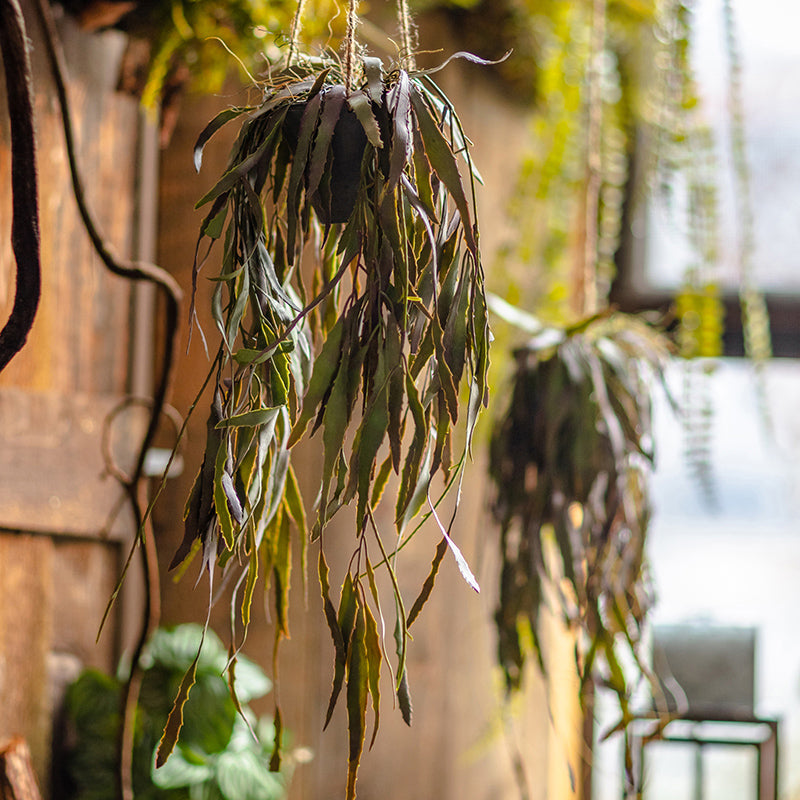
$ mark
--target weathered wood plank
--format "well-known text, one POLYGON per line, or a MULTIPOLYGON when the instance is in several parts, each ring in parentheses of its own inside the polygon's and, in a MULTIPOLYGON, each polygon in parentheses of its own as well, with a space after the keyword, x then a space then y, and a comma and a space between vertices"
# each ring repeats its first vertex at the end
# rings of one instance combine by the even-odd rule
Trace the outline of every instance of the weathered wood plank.
POLYGON ((114 515, 123 493, 117 481, 108 474, 103 455, 103 427, 109 419, 108 448, 116 465, 124 471, 131 469, 146 421, 144 409, 132 408, 110 417, 122 400, 117 396, 63 395, 0 387, 0 527, 13 529, 97 537, 132 536, 132 520, 126 504, 114 515))
POLYGON ((41 796, 31 762, 30 750, 22 737, 16 737, 8 741, 0 743, 0 800, 41 800, 41 796))
POLYGON ((49 686, 47 668, 52 630, 52 613, 53 596, 51 576, 52 572, 53 542, 48 538, 19 534, 0 534, 0 675, 0 738, 24 736, 28 743, 37 775, 47 775, 51 735, 49 686))

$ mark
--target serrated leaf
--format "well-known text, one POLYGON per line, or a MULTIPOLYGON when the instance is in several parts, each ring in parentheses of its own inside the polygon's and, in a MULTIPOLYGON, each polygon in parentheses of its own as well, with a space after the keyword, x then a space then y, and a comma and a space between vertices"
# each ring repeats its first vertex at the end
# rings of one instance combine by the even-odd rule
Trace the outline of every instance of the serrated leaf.
POLYGON ((275 560, 273 567, 276 579, 275 597, 277 624, 281 633, 288 638, 290 634, 288 614, 289 604, 289 594, 291 574, 291 542, 289 517, 282 513, 278 530, 278 537, 275 560))
POLYGON ((287 192, 286 210, 287 220, 287 235, 286 242, 288 264, 294 264, 296 254, 295 247, 297 226, 300 220, 300 189, 308 164, 312 140, 318 121, 323 97, 319 94, 315 94, 306 104, 302 114, 296 147, 292 159, 287 192))
POLYGON ((396 187, 403 171, 411 156, 412 148, 411 114, 410 95, 410 83, 408 74, 402 69, 398 75, 397 81, 387 95, 387 102, 392 120, 392 140, 389 171, 385 191, 392 192, 396 187))
POLYGON ((378 123, 373 113, 371 100, 368 94, 362 90, 357 90, 349 95, 347 99, 348 104, 363 128, 369 142, 376 150, 382 149, 383 144, 378 123))
POLYGON ((368 676, 368 691, 372 698, 372 704, 374 719, 373 731, 369 746, 370 750, 373 745, 379 728, 380 716, 380 669, 383 655, 376 621, 369 606, 364 604, 365 620, 365 653, 368 676))
POLYGON ((407 621, 407 627, 411 626, 421 611, 428 599, 433 589, 440 565, 448 549, 447 540, 443 537, 438 544, 431 564, 431 568, 427 577, 421 589, 408 614, 407 621))
POLYGON ((217 114, 205 127, 198 137, 195 144, 193 152, 193 159, 196 172, 200 172, 204 147, 217 131, 230 121, 240 116, 241 114, 252 110, 252 107, 227 108, 217 114))
POLYGON ((356 794, 355 789, 357 773, 364 744, 366 728, 366 714, 369 671, 367 661, 365 608, 359 603, 351 645, 348 652, 347 675, 347 701, 349 745, 348 771, 346 800, 355 800, 356 794))
POLYGON ((277 122, 266 137, 255 151, 231 167, 213 187, 195 204, 195 208, 199 208, 223 194, 231 190, 239 181, 244 179, 247 175, 258 163, 271 145, 280 128, 280 122, 277 122))
POLYGON ((336 125, 339 119, 345 100, 345 90, 343 86, 335 85, 324 91, 321 112, 319 116, 319 123, 314 138, 313 148, 309 163, 306 191, 309 196, 316 192, 329 158, 329 153, 336 125))
POLYGON ((431 512, 444 538, 456 561, 459 570, 466 583, 478 593, 480 593, 480 587, 463 555, 441 522, 433 505, 431 503, 431 512))
POLYGON ((413 709, 407 672, 404 670, 396 691, 398 702, 402 717, 406 725, 411 726, 413 714, 413 709))
MULTIPOLYGON (((214 505, 223 540, 227 549, 232 552, 234 545, 234 528, 233 519, 224 484, 224 475, 230 483, 230 475, 226 472, 228 457, 227 445, 224 440, 218 449, 215 462, 214 497, 214 505)), ((239 514, 241 517, 241 506, 239 506, 239 514)))
POLYGON ((258 427, 266 425, 274 425, 282 406, 276 406, 265 408, 257 409, 222 419, 218 422, 216 427, 220 429, 244 427, 258 427))
POLYGON ((342 650, 336 649, 336 655, 332 688, 323 728, 323 731, 329 724, 345 679, 351 649, 353 645, 352 641, 358 607, 358 598, 354 588, 352 576, 348 573, 343 584, 340 600, 339 612, 335 622, 338 632, 338 640, 342 642, 342 650))
POLYGON ((287 447, 291 447, 300 440, 309 422, 316 413, 319 405, 331 387, 331 383, 339 367, 344 324, 341 316, 328 334, 321 350, 315 361, 310 381, 303 402, 302 411, 292 430, 287 447))
POLYGON ((427 157, 430 164, 451 195, 461 216, 465 239, 471 252, 477 257, 477 245, 472 228, 471 215, 455 157, 449 145, 440 130, 418 88, 412 83, 410 87, 410 97, 427 157))
POLYGON ((164 765, 172 752, 177 742, 183 722, 183 711, 191 689, 195 685, 197 665, 202 647, 202 643, 193 662, 182 678, 179 689, 166 723, 156 754, 156 768, 164 765))

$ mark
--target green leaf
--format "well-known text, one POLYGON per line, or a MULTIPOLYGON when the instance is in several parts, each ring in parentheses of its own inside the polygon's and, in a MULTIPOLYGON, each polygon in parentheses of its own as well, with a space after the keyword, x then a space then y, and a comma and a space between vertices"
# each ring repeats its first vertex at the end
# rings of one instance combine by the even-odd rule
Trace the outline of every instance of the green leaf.
POLYGON ((287 446, 291 447, 301 439, 311 418, 315 415, 318 407, 331 387, 331 382, 336 374, 339 367, 341 356, 341 347, 344 325, 344 318, 340 317, 328 334, 321 350, 315 360, 312 375, 304 399, 301 413, 294 425, 287 446))
POLYGON ((410 627, 421 611, 428 599, 433 589, 436 577, 441 563, 448 548, 447 540, 443 537, 437 546, 434 557, 431 564, 431 568, 418 596, 414 602, 408 614, 407 621, 407 626, 410 627))
POLYGON ((222 235, 229 208, 228 201, 228 193, 218 196, 211 209, 201 224, 200 232, 202 236, 206 236, 212 239, 219 239, 222 235))
POLYGON ((190 761, 183 754, 181 748, 178 748, 163 765, 152 770, 151 776, 153 784, 160 789, 168 790, 206 784, 213 780, 215 771, 212 765, 208 763, 197 764, 190 761))
POLYGON ((410 98, 419 126, 420 133, 429 162, 440 179, 447 188, 455 203, 461 216, 465 239, 471 252, 477 258, 477 243, 473 233, 469 207, 454 154, 438 127, 417 86, 412 82, 410 89, 410 98))
POLYGON ((343 450, 345 434, 348 426, 350 406, 348 400, 349 360, 345 352, 341 366, 335 378, 323 413, 323 437, 324 453, 318 521, 313 536, 319 536, 328 518, 328 505, 330 484, 335 466, 343 450))
POLYGON ((169 714, 156 754, 156 768, 164 765, 172 752, 178 739, 183 722, 183 715, 184 707, 188 699, 190 690, 195 685, 197 665, 200 655, 201 646, 193 662, 183 677, 172 708, 169 714))
POLYGON ((379 728, 380 714, 380 669, 383 658, 379 634, 376 621, 369 607, 365 603, 364 610, 366 619, 365 636, 365 655, 367 663, 368 679, 368 687, 372 700, 374 719, 373 731, 369 747, 372 748, 379 728))
POLYGON ((355 800, 356 794, 355 789, 357 774, 365 739, 369 667, 367 661, 365 607, 359 602, 351 644, 348 652, 347 675, 347 699, 349 746, 348 771, 346 800, 355 800))
POLYGON ((337 636, 333 638, 336 651, 333 684, 325 719, 324 728, 329 724, 344 682, 353 636, 354 625, 358 608, 358 598, 353 585, 352 576, 348 573, 343 585, 340 600, 339 614, 336 620, 337 636), (341 651, 337 645, 341 641, 341 651))
POLYGON ((195 208, 199 208, 223 194, 229 191, 255 167, 267 151, 280 129, 285 111, 279 121, 275 123, 268 135, 255 151, 231 167, 213 187, 196 203, 195 208))
POLYGON ((350 108, 354 113, 362 126, 369 142, 376 150, 382 149, 383 144, 378 123, 372 110, 372 104, 369 95, 361 89, 353 92, 348 96, 347 101, 350 108))
POLYGON ((204 148, 207 143, 217 131, 230 121, 238 117, 242 114, 253 110, 252 107, 227 108, 217 114, 206 126, 200 134, 194 147, 193 156, 195 170, 199 173, 202 165, 202 156, 204 148))
POLYGON ((314 143, 309 165, 306 192, 310 196, 318 189, 328 158, 334 131, 344 105, 345 97, 345 90, 343 86, 336 85, 330 87, 323 92, 322 110, 319 118, 319 122, 314 139, 314 143))
POLYGON ((408 679, 407 670, 404 670, 397 688, 396 693, 402 718, 409 727, 412 721, 413 710, 408 679))
POLYGON ((285 797, 286 787, 282 778, 270 770, 268 762, 252 750, 248 749, 240 751, 226 750, 219 755, 215 765, 216 781, 220 791, 225 800, 280 800, 285 797))
POLYGON ((313 135, 316 129, 323 97, 319 94, 315 94, 307 103, 302 114, 296 147, 292 161, 287 192, 286 208, 287 220, 287 236, 286 241, 288 262, 293 265, 295 258, 295 247, 297 226, 300 218, 300 201, 299 197, 301 184, 307 168, 313 135))
POLYGON ((271 680, 255 662, 244 656, 238 655, 232 658, 229 653, 229 668, 235 666, 233 674, 233 688, 240 703, 248 703, 254 699, 262 697, 270 692, 272 685, 271 680))
POLYGON ((276 579, 275 598, 277 623, 279 631, 288 638, 289 634, 289 622, 288 617, 291 570, 291 544, 289 516, 282 514, 279 527, 275 563, 273 567, 276 579))
POLYGON ((392 120, 392 142, 390 160, 390 167, 385 191, 392 192, 398 184, 401 175, 411 156, 412 146, 410 91, 410 83, 408 74, 402 69, 398 75, 397 81, 387 95, 387 103, 392 120))
POLYGON ((253 410, 222 419, 215 425, 219 429, 245 427, 258 427, 266 425, 274 425, 278 415, 284 406, 276 406, 253 410))
MULTIPOLYGON (((224 439, 218 448, 215 465, 214 496, 214 504, 222 535, 226 548, 231 552, 234 548, 234 524, 230 506, 223 480, 224 475, 230 480, 230 476, 227 472, 228 452, 226 441, 224 439)), ((239 504, 239 521, 240 523, 242 514, 239 504)))

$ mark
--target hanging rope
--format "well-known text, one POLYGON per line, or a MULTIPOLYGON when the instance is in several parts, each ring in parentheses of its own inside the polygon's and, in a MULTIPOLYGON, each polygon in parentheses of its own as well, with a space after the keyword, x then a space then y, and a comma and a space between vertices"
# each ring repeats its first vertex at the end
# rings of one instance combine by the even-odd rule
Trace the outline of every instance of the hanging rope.
POLYGON ((412 39, 412 28, 410 15, 407 0, 398 0, 398 19, 400 28, 401 40, 401 51, 400 55, 401 65, 406 71, 412 71, 416 68, 415 59, 413 54, 414 50, 412 39))
POLYGON ((305 0, 298 0, 296 10, 291 24, 290 33, 289 47, 287 55, 287 59, 286 68, 289 69, 298 50, 300 32, 302 25, 302 17, 305 5, 305 0))
POLYGON ((358 24, 358 0, 350 0, 348 9, 344 56, 345 78, 345 86, 348 93, 352 91, 357 48, 356 39, 356 31, 358 24))

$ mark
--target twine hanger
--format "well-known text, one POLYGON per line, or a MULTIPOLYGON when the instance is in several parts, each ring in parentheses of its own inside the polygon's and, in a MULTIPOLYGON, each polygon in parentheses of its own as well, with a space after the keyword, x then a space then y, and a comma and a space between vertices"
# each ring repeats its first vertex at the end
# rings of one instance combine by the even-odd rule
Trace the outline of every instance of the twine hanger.
MULTIPOLYGON (((348 92, 352 91, 357 59, 357 29, 359 20, 358 13, 359 0, 348 0, 347 22, 344 43, 344 74, 345 86, 348 92)), ((400 32, 400 67, 407 71, 413 71, 416 67, 413 51, 412 22, 407 0, 397 0, 397 15, 400 32)), ((306 0, 297 0, 296 9, 291 23, 286 65, 288 69, 297 55, 299 48, 299 41, 306 0)))

